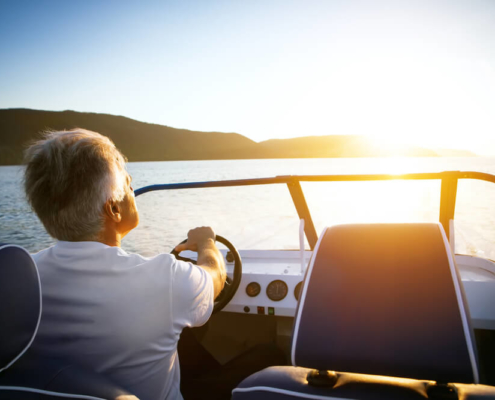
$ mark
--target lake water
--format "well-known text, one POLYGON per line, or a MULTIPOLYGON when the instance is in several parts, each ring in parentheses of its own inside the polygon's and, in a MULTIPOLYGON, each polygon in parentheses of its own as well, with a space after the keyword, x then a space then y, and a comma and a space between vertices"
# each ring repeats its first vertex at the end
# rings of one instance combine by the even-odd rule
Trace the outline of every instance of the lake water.
MULTIPOLYGON (((125 238, 122 245, 127 251, 149 255, 169 251, 186 236, 188 229, 196 226, 209 225, 219 234, 229 239, 240 249, 295 249, 299 247, 298 240, 299 221, 286 184, 247 187, 192 189, 146 193, 136 199, 140 215, 140 225, 125 238)), ((452 170, 488 172, 495 175, 495 158, 475 157, 471 158, 368 158, 338 159, 305 159, 198 161, 130 163, 127 168, 133 177, 133 187, 137 188, 152 184, 269 177, 280 175, 305 175, 434 172, 452 170)), ((440 181, 388 181, 373 182, 301 183, 318 233, 326 226, 343 223, 376 222, 437 222, 439 217, 440 181)), ((495 184, 462 179, 459 183, 455 218, 456 252, 495 259, 495 184)), ((0 182, 2 189, 0 200, 0 242, 19 244, 34 253, 54 243, 27 205, 22 190, 22 166, 0 167, 0 182)))

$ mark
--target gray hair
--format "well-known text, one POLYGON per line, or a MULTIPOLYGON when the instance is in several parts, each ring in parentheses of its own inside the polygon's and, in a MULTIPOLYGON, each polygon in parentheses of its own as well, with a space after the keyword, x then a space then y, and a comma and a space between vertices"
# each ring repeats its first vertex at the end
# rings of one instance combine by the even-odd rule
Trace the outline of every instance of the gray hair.
POLYGON ((125 158, 110 139, 95 132, 77 128, 71 131, 53 131, 45 132, 42 139, 32 144, 25 152, 25 162, 24 187, 28 201, 50 235, 58 240, 73 241, 97 240, 103 227, 104 219, 103 206, 107 200, 121 201, 125 197, 127 173, 125 169, 125 158))

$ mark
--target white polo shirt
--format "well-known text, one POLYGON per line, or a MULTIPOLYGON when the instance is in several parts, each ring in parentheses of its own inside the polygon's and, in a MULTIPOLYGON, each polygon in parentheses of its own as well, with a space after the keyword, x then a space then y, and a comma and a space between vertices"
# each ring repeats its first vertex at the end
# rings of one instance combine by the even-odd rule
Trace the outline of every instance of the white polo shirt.
POLYGON ((190 263, 178 261, 171 254, 161 254, 149 259, 136 254, 128 254, 120 248, 108 246, 98 242, 61 242, 34 255, 40 274, 43 298, 43 310, 39 330, 33 345, 33 350, 52 355, 65 357, 100 372, 143 400, 180 399, 180 372, 177 351, 177 344, 182 329, 187 326, 199 326, 205 323, 211 315, 214 300, 213 283, 211 276, 202 269, 190 263))

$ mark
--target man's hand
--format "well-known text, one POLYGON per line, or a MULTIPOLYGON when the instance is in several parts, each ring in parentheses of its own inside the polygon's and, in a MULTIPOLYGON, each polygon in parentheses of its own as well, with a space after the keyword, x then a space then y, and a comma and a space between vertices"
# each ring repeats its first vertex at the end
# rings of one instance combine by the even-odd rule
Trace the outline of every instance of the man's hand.
POLYGON ((226 272, 224 260, 222 255, 219 251, 215 244, 215 234, 212 228, 208 227, 201 227, 190 230, 188 233, 188 238, 185 243, 177 245, 174 249, 178 252, 189 250, 198 252, 197 265, 203 269, 212 276, 214 288, 214 297, 216 298, 220 293, 224 286, 226 278, 226 272))
POLYGON ((203 247, 209 241, 215 242, 216 235, 211 227, 200 227, 193 229, 188 232, 188 238, 186 242, 182 244, 176 245, 175 249, 178 253, 185 250, 189 250, 199 252, 198 249, 203 247))

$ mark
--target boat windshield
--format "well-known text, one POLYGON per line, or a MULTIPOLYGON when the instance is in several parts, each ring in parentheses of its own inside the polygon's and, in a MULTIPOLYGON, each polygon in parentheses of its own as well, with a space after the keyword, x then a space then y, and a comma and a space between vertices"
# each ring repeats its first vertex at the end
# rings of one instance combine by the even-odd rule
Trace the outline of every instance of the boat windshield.
MULTIPOLYGON (((216 233, 228 239, 239 249, 299 249, 299 218, 286 185, 282 184, 233 187, 205 188, 186 190, 171 190, 150 192, 140 196, 135 200, 140 214, 140 224, 125 239, 122 244, 124 249, 146 255, 154 255, 159 251, 169 252, 177 244, 186 238, 188 230, 197 226, 212 226, 216 233)), ((310 248, 306 239, 306 248, 310 248)))
POLYGON ((274 178, 230 181, 223 188, 221 182, 208 182, 196 184, 167 185, 145 189, 151 191, 145 194, 139 189, 137 202, 141 215, 141 225, 129 235, 124 245, 127 250, 152 255, 158 251, 169 251, 178 243, 184 239, 190 226, 213 225, 217 233, 232 241, 240 249, 252 249, 275 250, 299 249, 300 218, 305 218, 305 249, 313 248, 318 235, 325 226, 347 223, 434 222, 441 221, 448 235, 452 226, 449 220, 454 219, 455 252, 495 260, 495 213, 492 206, 495 202, 495 177, 487 174, 472 176, 468 173, 448 172, 447 173, 413 174, 398 176, 370 175, 322 176, 283 176, 274 178), (156 243, 160 243, 162 248, 156 249, 156 243))

